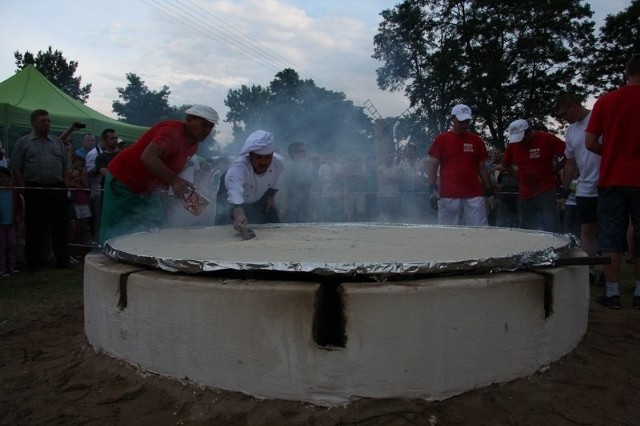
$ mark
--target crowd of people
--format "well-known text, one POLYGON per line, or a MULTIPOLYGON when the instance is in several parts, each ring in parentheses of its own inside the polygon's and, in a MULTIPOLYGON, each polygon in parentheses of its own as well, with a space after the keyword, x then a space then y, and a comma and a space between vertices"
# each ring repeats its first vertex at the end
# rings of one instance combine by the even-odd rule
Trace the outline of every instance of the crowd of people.
MULTIPOLYGON (((471 131, 472 109, 465 104, 454 105, 449 116, 451 128, 436 137, 423 157, 411 142, 398 154, 390 149, 382 153, 347 151, 343 155, 308 153, 304 141, 292 141, 280 153, 271 132, 261 129, 250 134, 235 158, 206 159, 198 156, 198 147, 220 120, 215 109, 197 104, 186 110, 185 120, 169 120, 156 123, 133 144, 124 150, 114 129, 104 129, 97 144, 93 134, 84 134, 79 148, 74 149, 69 136, 84 126, 75 122, 60 136, 51 135, 48 111, 38 109, 31 114, 32 132, 16 141, 9 163, 2 153, 0 168, 0 207, 0 275, 16 272, 16 229, 24 210, 25 260, 30 271, 45 265, 47 253, 53 253, 57 267, 70 267, 70 242, 90 246, 132 232, 169 226, 228 225, 243 233, 250 223, 371 222, 434 223, 441 225, 482 226, 492 225, 577 234, 587 255, 611 257, 613 263, 604 267, 605 293, 598 301, 611 308, 620 308, 619 275, 622 253, 627 252, 630 261, 635 262, 635 247, 640 241, 640 176, 636 166, 640 152, 640 132, 633 121, 640 111, 640 55, 633 56, 626 65, 626 85, 598 99, 590 112, 573 93, 562 95, 557 101, 557 116, 569 123, 564 140, 536 128, 523 117, 513 121, 508 128, 508 143, 504 151, 489 150, 481 137, 471 131), (183 208, 184 201, 194 192, 209 203, 194 215, 183 208)), ((636 266, 637 278, 632 307, 640 308, 640 266, 636 266)))

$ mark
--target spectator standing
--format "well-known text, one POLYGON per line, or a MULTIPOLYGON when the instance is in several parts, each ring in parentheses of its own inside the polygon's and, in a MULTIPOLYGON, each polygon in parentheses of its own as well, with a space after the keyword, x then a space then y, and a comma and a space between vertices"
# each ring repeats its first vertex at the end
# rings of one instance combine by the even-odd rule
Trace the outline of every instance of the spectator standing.
POLYGON ((23 205, 22 198, 17 190, 9 187, 12 186, 11 172, 8 168, 0 166, 0 276, 8 276, 19 272, 17 268, 17 228, 22 218, 23 210, 23 205))
POLYGON ((429 181, 433 192, 438 191, 438 225, 449 225, 488 226, 485 194, 493 203, 494 194, 488 172, 485 165, 488 155, 485 144, 479 136, 470 132, 469 128, 472 118, 472 111, 467 105, 459 104, 453 107, 450 117, 452 124, 452 130, 442 133, 436 137, 429 151, 430 160, 429 167, 429 181), (438 188, 438 169, 440 182, 438 188))
POLYGON ((400 186, 401 190, 401 196, 402 214, 409 222, 424 223, 426 212, 426 204, 428 188, 428 180, 426 171, 424 167, 424 162, 418 157, 417 146, 413 143, 409 143, 404 147, 403 157, 399 164, 403 173, 403 178, 400 186))
POLYGON ((492 167, 494 169, 496 198, 496 226, 512 228, 517 228, 519 224, 518 201, 518 193, 519 183, 517 177, 511 172, 505 171, 501 169, 500 165, 502 161, 504 153, 495 149, 492 167))
POLYGON ((69 234, 68 203, 66 186, 68 185, 70 164, 64 143, 56 136, 49 133, 51 122, 48 111, 41 109, 37 109, 31 113, 32 132, 17 141, 12 153, 10 164, 17 186, 26 187, 24 191, 25 211, 25 255, 28 269, 34 271, 46 265, 45 253, 49 253, 49 231, 51 231, 51 244, 55 255, 57 268, 69 268, 69 255, 68 242, 69 234))
MULTIPOLYGON (((598 185, 600 163, 601 159, 599 155, 588 150, 585 145, 585 131, 591 115, 591 111, 584 107, 574 94, 566 93, 559 98, 557 104, 557 112, 559 117, 567 121, 569 125, 565 133, 565 159, 562 177, 562 190, 560 199, 561 205, 567 200, 571 191, 570 185, 573 179, 578 175, 575 190, 575 198, 576 214, 580 230, 579 234, 582 248, 590 256, 596 256, 597 219, 598 185)), ((590 272, 591 282, 595 283, 595 273, 592 266, 590 272)))
POLYGON ((210 133, 219 119, 217 112, 210 107, 202 105, 194 105, 185 111, 186 121, 168 120, 158 123, 145 132, 134 144, 121 151, 108 165, 109 175, 106 175, 100 231, 100 242, 138 230, 143 230, 162 226, 164 221, 163 208, 159 192, 170 188, 178 198, 183 198, 194 189, 193 184, 179 176, 189 158, 197 152, 199 145, 210 133))
POLYGON ((519 183, 519 224, 521 228, 535 230, 542 230, 550 232, 561 232, 561 226, 557 209, 557 191, 559 184, 556 174, 557 160, 564 156, 565 144, 562 140, 551 134, 530 128, 528 122, 522 118, 512 122, 509 126, 509 142, 499 169, 512 173, 518 177, 519 183), (517 166, 517 175, 513 166, 517 166))
POLYGON ((401 213, 401 196, 400 187, 403 177, 403 172, 401 167, 394 162, 394 153, 390 151, 385 154, 382 164, 377 169, 378 190, 377 195, 378 220, 385 222, 394 222, 399 220, 401 213))
POLYGON ((351 150, 345 160, 344 173, 344 187, 345 191, 344 198, 344 219, 348 222, 359 222, 364 220, 365 216, 365 191, 366 167, 362 157, 356 150, 351 150), (346 163, 348 160, 348 166, 346 163))
POLYGON ((295 223, 301 223, 310 222, 311 188, 313 182, 311 166, 307 160, 307 154, 305 144, 300 141, 295 141, 288 145, 288 152, 290 161, 286 165, 282 178, 280 195, 280 208, 281 218, 284 222, 295 223))
POLYGON ((320 183, 321 201, 321 219, 325 222, 342 222, 344 219, 344 172, 343 165, 332 154, 327 154, 321 159, 321 163, 318 170, 318 178, 320 183))
POLYGON ((85 159, 85 166, 90 188, 90 197, 89 204, 93 219, 91 220, 90 224, 92 239, 96 241, 99 239, 100 210, 101 208, 100 202, 102 197, 102 184, 103 178, 98 172, 96 165, 96 158, 105 150, 110 138, 117 140, 117 135, 114 129, 108 128, 101 132, 100 139, 94 148, 87 153, 85 159))
MULTIPOLYGON (((69 191, 73 212, 70 237, 71 242, 83 246, 87 245, 90 232, 90 223, 92 216, 89 204, 90 194, 88 178, 85 167, 85 160, 79 157, 75 157, 71 167, 69 186, 73 189, 69 191)), ((78 256, 77 252, 74 256, 78 256)))
MULTIPOLYGON (((598 185, 598 229, 597 246, 602 255, 611 258, 611 264, 603 266, 606 284, 605 293, 597 302, 615 310, 621 307, 619 290, 621 259, 630 217, 633 228, 633 242, 637 248, 640 243, 640 128, 637 121, 640 116, 640 54, 636 54, 626 63, 625 74, 627 84, 599 98, 594 105, 586 130, 585 144, 588 150, 601 156, 598 185)), ((640 262, 635 257, 635 290, 632 304, 633 308, 640 309, 640 262)))
POLYGON ((82 138, 80 147, 74 152, 75 156, 86 160, 86 156, 89 152, 95 148, 96 144, 95 136, 90 133, 85 133, 82 138))

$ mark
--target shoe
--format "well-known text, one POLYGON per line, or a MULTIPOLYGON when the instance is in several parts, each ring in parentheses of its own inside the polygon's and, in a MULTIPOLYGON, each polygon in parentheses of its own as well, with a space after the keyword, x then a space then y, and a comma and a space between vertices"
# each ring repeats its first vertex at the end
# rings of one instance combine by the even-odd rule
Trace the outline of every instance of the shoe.
POLYGON ((14 275, 12 274, 16 274, 20 272, 19 270, 14 268, 15 269, 11 269, 10 272, 9 270, 10 274, 14 275))
POLYGON ((617 295, 612 296, 608 297, 604 295, 597 299, 597 303, 598 303, 602 305, 611 309, 619 309, 621 308, 620 301, 620 297, 617 295))
POLYGON ((636 309, 640 309, 640 296, 635 296, 633 297, 632 308, 636 309))
POLYGON ((0 275, 3 277, 8 277, 12 275, 7 271, 3 271, 5 270, 1 271, 0 270, 0 275))

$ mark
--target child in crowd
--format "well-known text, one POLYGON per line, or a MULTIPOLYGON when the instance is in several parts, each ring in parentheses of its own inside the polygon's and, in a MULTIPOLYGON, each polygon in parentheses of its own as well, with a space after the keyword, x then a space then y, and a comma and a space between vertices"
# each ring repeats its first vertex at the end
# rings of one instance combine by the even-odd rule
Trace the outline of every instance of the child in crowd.
POLYGON ((70 183, 73 190, 69 191, 73 207, 74 219, 71 225, 71 236, 70 241, 81 246, 86 245, 89 231, 89 220, 92 216, 89 205, 90 193, 88 178, 85 168, 85 160, 79 157, 74 156, 72 165, 70 183))
POLYGON ((10 188, 12 185, 12 178, 10 170, 8 168, 0 166, 0 275, 5 277, 20 271, 16 268, 17 252, 17 227, 22 217, 23 209, 23 202, 19 192, 15 189, 10 188))

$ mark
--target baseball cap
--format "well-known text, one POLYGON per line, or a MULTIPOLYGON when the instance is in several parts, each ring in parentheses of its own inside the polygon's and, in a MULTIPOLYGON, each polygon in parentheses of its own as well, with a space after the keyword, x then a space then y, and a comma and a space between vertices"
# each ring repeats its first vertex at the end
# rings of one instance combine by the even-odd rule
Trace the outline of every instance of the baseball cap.
POLYGON ((195 116, 200 117, 214 124, 218 124, 219 118, 218 113, 212 108, 208 106, 196 104, 191 107, 185 111, 186 114, 195 116))
POLYGON ((518 143, 522 141, 525 133, 529 126, 527 121, 523 119, 519 119, 514 121, 510 124, 508 128, 509 138, 509 143, 518 143))
POLYGON ((472 112, 470 108, 466 105, 462 104, 457 104, 459 105, 454 106, 451 112, 451 115, 456 117, 459 121, 464 121, 472 119, 472 112))

